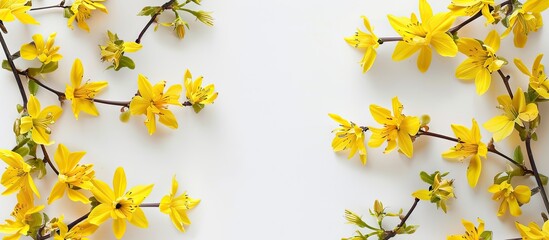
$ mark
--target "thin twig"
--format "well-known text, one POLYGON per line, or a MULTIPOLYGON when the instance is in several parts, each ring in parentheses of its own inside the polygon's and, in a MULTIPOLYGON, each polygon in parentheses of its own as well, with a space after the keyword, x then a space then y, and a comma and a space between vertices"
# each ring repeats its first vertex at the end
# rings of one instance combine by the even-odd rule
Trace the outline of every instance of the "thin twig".
MULTIPOLYGON (((22 98, 23 103, 23 107, 26 108, 27 102, 28 101, 24 88, 23 84, 19 75, 16 68, 11 55, 2 33, 0 33, 0 41, 7 60, 9 64, 16 81, 22 98)), ((4 26, 1 22, 0 25, 4 26)))
POLYGON ((28 11, 31 11, 42 10, 56 8, 69 8, 72 6, 68 5, 70 6, 63 5, 65 4, 65 0, 62 0, 59 4, 55 5, 42 7, 32 8, 28 11))
MULTIPOLYGON (((74 221, 67 225, 68 230, 72 229, 75 226, 79 223, 87 219, 90 213, 90 212, 86 214, 75 220, 74 221)), ((48 239, 52 237, 51 233, 44 236, 41 236, 36 239, 40 240, 44 240, 48 239)))
POLYGON ((138 206, 140 207, 159 207, 160 203, 143 203, 138 206))
POLYGON ((393 230, 384 232, 388 235, 385 235, 384 240, 387 240, 395 236, 400 228, 404 226, 407 220, 410 216, 416 207, 418 203, 420 200, 419 198, 415 198, 413 204, 405 216, 397 226, 393 230))
POLYGON ((501 70, 502 69, 498 69, 497 71, 502 79, 504 83, 508 93, 512 100, 513 96, 513 94, 510 87, 509 83, 510 77, 509 75, 505 75, 501 70))
POLYGON ((59 171, 56 169, 51 160, 44 145, 42 144, 40 144, 41 149, 43 153, 44 157, 43 161, 47 163, 55 173, 57 175, 59 175, 59 171))
POLYGON ((156 21, 157 18, 164 10, 172 8, 171 7, 171 5, 176 1, 174 0, 170 0, 162 5, 160 10, 158 12, 151 16, 150 20, 149 20, 145 26, 141 31, 138 36, 138 37, 135 41, 136 43, 140 43, 142 38, 143 37, 145 33, 152 24, 152 23, 156 21))
POLYGON ((541 195, 547 212, 549 213, 549 200, 548 200, 546 192, 537 169, 532 151, 531 146, 531 136, 529 133, 525 141, 525 143, 528 157, 535 179, 537 184, 540 190, 541 195))

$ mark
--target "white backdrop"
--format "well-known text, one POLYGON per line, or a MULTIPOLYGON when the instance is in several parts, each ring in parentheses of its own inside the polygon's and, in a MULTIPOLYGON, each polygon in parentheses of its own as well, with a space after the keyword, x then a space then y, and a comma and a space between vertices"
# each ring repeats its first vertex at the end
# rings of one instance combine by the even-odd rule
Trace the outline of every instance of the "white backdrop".
MULTIPOLYGON (((135 93, 138 73, 144 74, 153 82, 167 80, 169 84, 181 83, 185 69, 190 69, 194 76, 205 75, 204 83, 214 83, 220 94, 216 102, 197 115, 190 108, 174 110, 181 127, 174 132, 161 125, 153 136, 148 135, 141 116, 132 118, 128 124, 118 121, 119 108, 99 104, 100 118, 83 115, 76 122, 67 103, 64 107, 65 112, 53 129, 52 139, 67 146, 72 151, 88 151, 82 163, 94 163, 97 177, 110 183, 116 166, 124 166, 129 185, 156 183, 146 202, 155 202, 169 192, 172 175, 176 174, 182 190, 187 190, 191 196, 202 199, 201 205, 188 213, 192 222, 185 233, 178 233, 167 216, 154 209, 144 209, 150 224, 149 230, 128 226, 125 239, 188 239, 199 240, 222 239, 338 239, 352 235, 355 227, 345 224, 344 209, 349 209, 366 216, 375 199, 379 199, 392 210, 408 209, 413 201, 411 193, 426 186, 419 178, 419 171, 450 171, 455 181, 457 199, 449 202, 449 211, 446 215, 433 204, 421 202, 407 223, 421 225, 416 234, 394 239, 444 239, 446 235, 463 233, 462 218, 475 222, 478 216, 486 220, 486 228, 494 231, 495 239, 519 237, 514 228, 514 221, 538 220, 542 205, 539 195, 534 196, 520 218, 496 217, 498 203, 492 201, 487 189, 496 173, 505 169, 506 162, 494 155, 488 155, 477 189, 470 189, 465 178, 467 163, 451 163, 439 157, 452 143, 430 138, 421 138, 414 143, 415 155, 411 160, 395 152, 388 155, 381 154, 383 149, 368 149, 368 164, 362 167, 357 156, 347 162, 346 153, 334 154, 330 146, 333 136, 331 132, 337 125, 326 114, 336 113, 361 125, 376 125, 368 110, 370 103, 390 107, 391 98, 398 95, 408 115, 428 114, 432 117, 431 130, 452 136, 450 123, 469 125, 473 116, 481 123, 500 113, 495 107, 497 96, 506 92, 499 78, 495 78, 489 92, 477 97, 473 83, 454 79, 454 69, 465 57, 450 59, 434 55, 430 70, 422 75, 415 66, 416 56, 401 62, 392 62, 393 42, 380 46, 377 59, 371 71, 363 75, 358 63, 363 53, 345 44, 343 37, 353 35, 357 27, 364 29, 360 15, 368 16, 378 36, 397 36, 388 23, 386 14, 405 16, 418 11, 416 0, 280 1, 204 1, 201 9, 213 11, 216 26, 209 28, 188 17, 191 27, 183 41, 179 41, 168 28, 150 29, 143 38, 143 50, 130 55, 136 62, 137 70, 105 71, 107 64, 100 62, 98 45, 105 42, 107 28, 127 41, 134 40, 149 18, 135 16, 144 5, 161 5, 164 1, 110 1, 105 2, 110 14, 95 13, 90 22, 91 32, 68 29, 59 9, 31 13, 42 25, 26 27, 18 23, 6 23, 10 33, 5 35, 12 52, 31 39, 32 34, 58 32, 56 43, 61 46, 60 52, 64 57, 57 72, 46 76, 48 85, 62 90, 69 81, 69 71, 75 58, 82 59, 86 79, 109 81, 108 89, 99 97, 114 100, 128 100, 135 93)), ((11 72, 1 71, 1 87, 0 148, 12 148, 15 140, 10 134, 13 121, 17 116, 15 106, 21 99, 11 72)), ((548 48, 541 40, 549 38, 547 30, 543 29, 529 37, 527 48, 518 50, 512 46, 512 36, 503 40, 500 54, 510 60, 518 53, 529 67, 538 53, 548 53, 548 48)), ((63 212, 66 219, 75 219, 89 210, 66 200, 59 200, 46 209, 51 217, 63 212)), ((533 148, 542 172, 549 173, 549 163, 542 158, 547 155, 547 125, 539 127, 539 142, 533 148)), ((480 19, 459 33, 484 39, 487 32, 483 27, 484 20, 480 19)), ((526 79, 511 63, 502 70, 513 75, 511 86, 526 88, 526 79)), ((15 196, 1 197, 0 217, 7 218, 15 201, 15 196)), ((45 201, 56 178, 52 174, 38 183, 45 201)), ((95 233, 94 239, 113 239, 110 220, 95 233)), ((519 140, 516 135, 497 146, 509 155, 519 140)), ((54 96, 42 89, 38 96, 44 105, 57 103, 54 96)), ((444 11, 449 1, 430 1, 435 12, 444 11)), ((36 6, 53 5, 55 0, 34 1, 36 6)), ((540 114, 549 113, 549 107, 541 105, 540 114)), ((486 143, 491 137, 483 130, 483 139, 486 143)), ((56 145, 47 148, 53 155, 56 145)), ((22 59, 15 62, 22 67, 22 59)))

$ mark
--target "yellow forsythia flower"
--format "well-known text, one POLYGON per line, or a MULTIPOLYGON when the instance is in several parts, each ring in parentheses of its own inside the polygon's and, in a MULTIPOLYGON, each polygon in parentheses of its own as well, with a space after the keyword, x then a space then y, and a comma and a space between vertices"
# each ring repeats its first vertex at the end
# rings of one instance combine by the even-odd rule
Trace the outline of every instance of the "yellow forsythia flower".
POLYGON ((31 6, 26 6, 27 0, 0 0, 0 21, 9 22, 14 21, 16 17, 21 23, 28 24, 39 24, 32 16, 27 13, 28 10, 30 10, 31 6))
POLYGON ((188 27, 188 23, 179 17, 176 17, 172 22, 168 22, 160 23, 160 25, 168 27, 172 27, 176 34, 179 39, 183 39, 186 31, 185 28, 188 27))
POLYGON ((48 204, 50 204, 57 199, 61 198, 67 190, 68 197, 75 202, 79 201, 85 204, 89 203, 88 198, 76 189, 81 189, 90 190, 93 186, 91 181, 94 177, 95 173, 93 169, 93 164, 84 164, 82 165, 78 164, 81 159, 85 154, 85 152, 70 152, 63 144, 59 144, 54 156, 54 159, 59 169, 58 180, 52 190, 48 199, 48 204))
POLYGON ((442 179, 441 175, 437 173, 433 179, 433 183, 429 189, 429 190, 425 189, 419 190, 413 193, 412 196, 421 200, 429 201, 436 204, 438 209, 439 206, 444 212, 447 212, 447 208, 446 201, 452 198, 455 198, 453 183, 453 180, 442 179))
POLYGON ((495 6, 494 0, 453 0, 447 9, 451 10, 455 14, 459 16, 472 16, 476 14, 481 11, 483 16, 487 19, 486 24, 492 24, 495 20, 491 13, 490 8, 495 6))
POLYGON ((492 199, 496 201, 502 200, 498 211, 497 216, 502 216, 508 209, 512 216, 517 216, 521 215, 521 211, 520 206, 530 201, 531 191, 529 187, 524 185, 520 185, 515 188, 507 181, 505 181, 500 184, 494 184, 489 187, 488 191, 494 194, 492 199))
POLYGON ((362 16, 365 26, 369 33, 366 33, 358 29, 355 35, 345 38, 345 41, 350 45, 356 48, 365 50, 365 53, 360 63, 363 69, 363 73, 367 72, 373 64, 376 58, 376 49, 379 45, 379 38, 373 33, 373 29, 370 24, 368 18, 364 16, 362 16))
POLYGON ((10 220, 6 220, 6 224, 0 224, 0 233, 13 234, 10 236, 6 236, 2 239, 7 240, 17 240, 22 236, 27 235, 30 229, 30 224, 35 220, 32 215, 41 211, 45 207, 42 205, 38 206, 34 206, 34 199, 32 193, 25 191, 20 191, 17 195, 17 202, 11 215, 16 219, 10 220))
POLYGON ((68 20, 68 24, 67 24, 70 29, 73 29, 73 22, 76 21, 78 27, 89 32, 89 27, 85 21, 91 17, 92 11, 96 9, 108 14, 107 8, 101 3, 106 0, 75 0, 72 4, 70 9, 72 16, 68 20))
POLYGON ((166 82, 162 81, 152 86, 145 76, 139 74, 138 79, 138 87, 139 95, 132 98, 130 105, 130 110, 132 115, 137 115, 146 114, 146 119, 145 124, 151 136, 156 130, 156 115, 159 115, 159 121, 170 128, 176 129, 178 125, 177 121, 173 113, 167 109, 168 105, 182 106, 179 100, 182 89, 182 86, 178 84, 173 85, 164 93, 166 82))
POLYGON ((332 119, 340 124, 339 127, 334 130, 335 134, 334 138, 332 142, 332 147, 335 152, 341 151, 346 149, 350 149, 350 152, 348 156, 349 159, 354 156, 357 151, 358 151, 362 164, 366 164, 367 158, 367 154, 364 142, 365 138, 364 130, 359 126, 342 118, 339 115, 330 113, 329 115, 332 119))
POLYGON ((87 237, 93 234, 98 228, 98 226, 92 224, 87 221, 83 221, 73 227, 69 230, 67 225, 62 222, 58 222, 58 231, 54 231, 53 240, 89 240, 87 237))
POLYGON ((203 77, 199 76, 196 80, 192 81, 192 76, 189 70, 187 69, 184 76, 184 83, 186 90, 186 98, 193 106, 198 105, 200 106, 200 109, 204 107, 205 104, 212 104, 216 99, 218 95, 218 92, 215 92, 215 88, 214 84, 210 84, 202 88, 202 83, 203 77))
POLYGON ((98 93, 109 84, 105 81, 95 82, 85 82, 82 86, 82 81, 84 70, 81 61, 78 59, 76 59, 73 64, 71 71, 71 85, 67 85, 65 92, 66 99, 72 101, 72 110, 76 119, 78 119, 80 111, 87 113, 94 116, 98 116, 99 112, 94 104, 93 100, 98 93))
POLYGON ((465 54, 468 58, 457 67, 455 75, 459 79, 475 79, 476 90, 478 95, 484 94, 488 89, 491 83, 491 73, 492 73, 500 69, 506 62, 498 58, 494 53, 499 49, 500 43, 500 38, 497 32, 494 30, 489 33, 484 42, 480 42, 479 40, 471 38, 460 38, 458 41, 458 48, 461 53, 465 54))
POLYGON ((1 195, 6 195, 11 194, 18 191, 27 191, 32 190, 39 198, 40 196, 38 189, 37 189, 30 172, 32 167, 24 161, 22 157, 18 153, 8 150, 0 149, 0 157, 8 166, 2 176, 1 180, 1 184, 7 188, 1 195))
POLYGON ((426 0, 419 0, 420 15, 422 22, 420 23, 413 12, 411 18, 401 17, 397 17, 392 15, 388 15, 389 21, 392 27, 403 37, 403 41, 398 42, 392 56, 393 60, 398 61, 406 59, 418 51, 420 51, 417 61, 417 67, 422 72, 427 71, 431 63, 432 53, 431 46, 441 55, 447 57, 452 57, 457 54, 458 49, 452 37, 447 32, 455 20, 455 16, 450 12, 439 13, 434 16, 430 6, 426 0))
POLYGON ((488 131, 492 132, 494 141, 498 142, 509 136, 513 131, 515 123, 524 128, 524 124, 532 121, 538 117, 538 109, 536 103, 528 103, 527 105, 524 93, 521 88, 518 88, 512 100, 509 95, 502 95, 497 98, 499 105, 498 107, 504 111, 504 115, 496 116, 488 121, 483 125, 488 131))
POLYGON ((381 128, 368 127, 372 131, 372 135, 368 143, 368 146, 373 147, 379 147, 383 142, 387 141, 388 145, 385 149, 384 153, 388 153, 395 149, 398 143, 399 150, 410 159, 413 155, 413 150, 412 137, 416 135, 419 130, 420 126, 419 118, 410 116, 405 116, 402 112, 403 106, 399 101, 397 97, 392 98, 393 117, 391 111, 382 107, 372 104, 369 109, 375 121, 385 126, 381 128))
POLYGON ((459 142, 449 150, 443 153, 442 156, 447 159, 454 159, 462 161, 462 160, 471 156, 467 170, 467 177, 469 185, 472 187, 476 187, 482 168, 481 157, 486 159, 487 151, 487 146, 481 142, 481 136, 479 126, 474 118, 472 121, 472 128, 470 129, 462 125, 452 124, 451 127, 459 142))
POLYGON ((517 222, 515 222, 515 226, 519 231, 523 239, 524 240, 542 240, 549 239, 549 221, 545 221, 545 222, 541 228, 534 222, 530 222, 527 226, 521 224, 517 222))
POLYGON ((58 62, 63 56, 57 53, 60 48, 59 46, 52 46, 54 45, 56 33, 49 34, 50 35, 45 43, 42 34, 37 34, 33 35, 33 42, 22 45, 21 50, 20 48, 21 57, 26 60, 33 60, 37 57, 42 63, 47 64, 51 62, 58 62))
POLYGON ((539 54, 536 58, 533 64, 532 68, 532 72, 530 72, 523 62, 517 58, 514 59, 514 63, 521 72, 529 76, 529 86, 533 89, 542 97, 549 100, 549 79, 544 70, 544 65, 540 63, 544 54, 539 54))
POLYGON ((39 100, 33 95, 31 95, 28 101, 27 106, 28 116, 21 117, 20 133, 24 134, 31 131, 32 139, 35 143, 39 144, 50 145, 55 142, 49 140, 51 132, 50 125, 54 123, 60 116, 63 110, 58 106, 53 105, 45 108, 41 111, 41 106, 39 100))
POLYGON ((140 206, 143 201, 152 191, 153 185, 139 185, 132 188, 125 193, 127 183, 125 173, 122 167, 118 167, 114 175, 113 182, 114 189, 111 189, 106 183, 96 179, 93 180, 94 187, 91 191, 100 204, 91 210, 87 220, 92 224, 96 225, 100 225, 110 218, 113 218, 113 228, 115 237, 118 239, 122 238, 126 229, 126 220, 137 227, 146 228, 148 223, 144 213, 140 206))
POLYGON ((172 179, 172 186, 170 195, 166 195, 160 200, 159 208, 161 212, 169 215, 172 222, 179 231, 185 232, 184 225, 190 225, 191 223, 187 215, 186 211, 191 209, 200 203, 200 199, 195 199, 188 196, 186 192, 178 196, 176 196, 178 189, 178 183, 174 176, 172 179))
POLYGON ((121 66, 120 67, 120 62, 125 52, 130 52, 130 53, 139 51, 142 47, 142 45, 138 43, 134 42, 125 42, 119 39, 118 35, 109 31, 107 32, 108 38, 106 45, 100 45, 101 53, 101 60, 103 61, 112 62, 112 66, 115 70, 119 70, 121 66))
POLYGON ((509 20, 508 27, 504 33, 502 34, 502 38, 507 36, 512 28, 514 35, 514 45, 519 48, 523 48, 527 41, 528 34, 531 32, 536 32, 543 24, 541 12, 545 10, 549 7, 549 2, 545 0, 527 0, 522 6, 517 9, 510 15, 509 20))
POLYGON ((489 231, 485 231, 484 226, 485 224, 483 220, 479 218, 476 219, 479 223, 478 227, 476 227, 473 223, 466 220, 462 219, 462 223, 466 229, 466 233, 462 235, 452 235, 447 237, 447 240, 480 240, 484 239, 481 235, 486 232, 490 232, 489 231))

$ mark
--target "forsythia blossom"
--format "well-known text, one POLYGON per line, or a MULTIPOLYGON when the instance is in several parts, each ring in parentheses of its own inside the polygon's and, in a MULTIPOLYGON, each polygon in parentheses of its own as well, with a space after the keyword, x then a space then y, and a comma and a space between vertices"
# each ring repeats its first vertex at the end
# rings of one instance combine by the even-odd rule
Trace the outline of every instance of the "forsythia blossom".
POLYGON ((456 159, 460 161, 471 156, 467 170, 467 177, 469 185, 472 187, 476 187, 482 168, 481 157, 485 158, 487 154, 487 146, 481 142, 481 137, 480 130, 476 121, 473 118, 472 123, 472 128, 469 129, 462 125, 452 124, 451 126, 453 131, 457 138, 458 142, 456 145, 449 150, 443 153, 442 156, 447 159, 456 159))
POLYGON ((512 216, 517 216, 521 215, 521 211, 520 206, 530 201, 531 191, 529 187, 524 185, 519 185, 514 188, 508 181, 505 181, 500 184, 494 184, 489 187, 488 191, 494 194, 492 199, 496 201, 502 200, 498 211, 497 216, 502 216, 508 209, 512 216))
POLYGON ((82 86, 82 81, 84 70, 81 61, 78 59, 76 59, 73 64, 71 71, 71 85, 67 85, 65 92, 66 99, 72 101, 72 110, 76 119, 78 119, 80 111, 87 113, 93 116, 98 116, 99 113, 93 101, 94 97, 104 88, 109 84, 105 81, 97 82, 85 82, 82 86))
POLYGON ((334 138, 332 142, 332 147, 334 151, 341 151, 346 149, 350 149, 350 152, 348 156, 349 159, 354 156, 357 151, 358 151, 362 164, 366 164, 367 158, 367 154, 364 142, 365 141, 364 130, 359 126, 355 124, 344 119, 338 115, 334 114, 328 114, 332 119, 340 124, 340 126, 334 130, 335 134, 334 138))
POLYGON ((138 87, 139 95, 132 98, 130 105, 130 110, 132 115, 137 115, 146 114, 146 119, 145 124, 151 136, 156 130, 156 115, 159 115, 159 121, 170 128, 177 129, 178 124, 174 114, 169 110, 167 108, 169 103, 171 105, 182 106, 179 100, 182 89, 182 86, 178 84, 172 86, 164 93, 166 82, 162 81, 152 86, 145 76, 138 74, 138 87))
POLYGON ((28 24, 40 24, 31 16, 26 12, 30 10, 31 6, 27 6, 26 4, 29 0, 0 0, 0 21, 9 22, 14 21, 16 17, 21 23, 28 24))
POLYGON ((186 90, 186 96, 187 100, 191 103, 193 108, 197 113, 204 108, 204 105, 214 103, 218 95, 218 92, 215 92, 215 88, 214 84, 210 84, 202 88, 202 83, 203 77, 199 76, 196 80, 192 81, 192 76, 189 70, 186 70, 184 77, 184 83, 186 90))
POLYGON ((33 35, 33 42, 22 45, 21 50, 20 48, 21 57, 26 60, 33 60, 37 57, 43 64, 47 64, 51 62, 58 62, 63 56, 56 52, 61 48, 58 46, 54 46, 55 38, 57 33, 51 33, 46 42, 45 43, 42 34, 37 34, 33 35))
POLYGON ((118 35, 109 31, 107 32, 108 38, 106 45, 99 46, 101 51, 101 60, 105 62, 112 62, 112 66, 108 67, 117 70, 123 67, 127 67, 133 70, 133 60, 123 55, 127 52, 131 53, 139 51, 142 47, 142 45, 138 43, 134 42, 126 42, 119 39, 118 35))
POLYGON ((516 227, 519 231, 523 239, 524 240, 542 240, 549 239, 549 221, 545 221, 542 227, 539 227, 535 222, 531 222, 526 226, 521 224, 517 222, 515 224, 516 227))
POLYGON ((91 191, 100 204, 93 208, 88 217, 88 221, 92 224, 96 225, 100 225, 110 218, 113 218, 113 228, 116 239, 122 238, 126 229, 126 220, 137 227, 146 228, 148 223, 144 213, 140 206, 143 201, 152 191, 153 185, 142 185, 136 186, 125 192, 127 183, 125 172, 120 166, 116 171, 113 178, 113 190, 106 183, 96 179, 93 180, 93 187, 91 191))
POLYGON ((506 30, 502 35, 502 38, 507 36, 513 29, 514 37, 514 45, 520 48, 524 47, 527 41, 528 34, 531 32, 536 32, 543 24, 541 12, 545 10, 549 7, 548 1, 544 0, 527 0, 526 2, 512 13, 509 18, 508 28, 506 30))
POLYGON ((67 23, 69 28, 73 30, 73 22, 76 21, 78 27, 89 32, 89 27, 85 20, 90 18, 93 10, 99 10, 105 13, 108 13, 107 8, 101 3, 106 0, 75 0, 72 4, 70 10, 70 14, 73 14, 69 18, 67 23))
POLYGON ((8 166, 4 172, 1 179, 1 184, 7 188, 1 195, 6 195, 14 193, 18 191, 33 191, 39 198, 40 195, 31 175, 31 171, 32 167, 24 161, 24 159, 18 153, 8 150, 0 149, 0 157, 8 166))
POLYGON ((504 115, 497 116, 486 122, 483 126, 490 132, 494 133, 493 138, 496 142, 500 141, 509 136, 513 131, 515 124, 519 125, 521 127, 525 127, 524 123, 530 122, 537 118, 538 114, 538 109, 536 103, 528 103, 527 105, 524 93, 521 88, 518 88, 512 100, 509 95, 502 95, 497 98, 499 105, 498 107, 504 111, 504 115))
POLYGON ((85 152, 70 152, 63 144, 59 144, 54 156, 54 159, 59 169, 58 180, 52 190, 48 199, 48 204, 50 204, 57 199, 61 198, 66 191, 69 198, 73 201, 79 201, 85 204, 89 203, 88 198, 77 190, 80 189, 90 190, 93 186, 91 181, 94 177, 95 173, 93 169, 93 164, 79 164, 80 159, 84 156, 85 152))
POLYGON ((427 71, 430 65, 432 56, 431 46, 441 55, 447 57, 452 57, 456 55, 458 51, 456 44, 451 36, 447 32, 455 20, 455 16, 451 12, 440 13, 433 15, 432 9, 426 0, 420 0, 419 5, 420 15, 422 22, 418 21, 417 17, 413 12, 410 18, 388 15, 389 21, 391 25, 402 37, 403 41, 398 42, 392 56, 393 60, 398 61, 406 59, 418 51, 420 51, 417 61, 417 67, 422 72, 427 71))
POLYGON ((191 224, 186 212, 194 207, 200 203, 200 200, 189 197, 186 192, 178 196, 176 196, 178 189, 178 183, 174 176, 172 180, 172 188, 170 194, 163 197, 160 202, 159 208, 161 212, 169 215, 171 220, 174 225, 179 231, 184 232, 184 224, 187 225, 191 224))
POLYGON ((421 200, 429 201, 436 204, 438 209, 439 206, 444 212, 447 212, 447 207, 446 202, 450 199, 455 198, 453 183, 453 180, 443 179, 441 175, 437 173, 433 178, 433 182, 429 190, 425 189, 419 190, 413 193, 412 196, 421 200))
POLYGON ((523 62, 519 59, 517 57, 514 61, 515 64, 520 71, 528 76, 529 76, 529 86, 537 92, 542 98, 549 99, 549 79, 544 70, 544 65, 540 63, 544 54, 539 54, 536 58, 533 64, 532 68, 532 72, 530 72, 523 62))
POLYGON ((363 69, 363 72, 367 72, 373 64, 376 58, 376 50, 374 50, 380 46, 379 41, 378 43, 379 38, 373 33, 373 29, 370 24, 368 18, 364 16, 362 16, 365 26, 369 33, 366 33, 358 29, 355 35, 345 38, 345 41, 350 45, 356 48, 365 50, 365 53, 360 63, 363 69))
POLYGON ((496 30, 494 30, 489 33, 484 42, 471 38, 460 38, 458 41, 458 48, 461 53, 465 54, 468 58, 459 65, 456 70, 456 77, 459 79, 475 79, 477 94, 482 95, 487 91, 491 83, 491 74, 501 68, 507 62, 495 56, 495 52, 499 49, 500 43, 500 38, 496 30))
POLYGON ((37 213, 44 209, 44 205, 36 206, 34 204, 34 200, 31 192, 21 191, 17 194, 17 202, 11 215, 15 220, 6 220, 6 224, 0 224, 0 233, 13 234, 10 236, 6 236, 2 239, 7 240, 15 240, 19 239, 23 235, 27 235, 31 227, 30 223, 32 223, 34 219, 32 216, 37 213))
POLYGON ((447 9, 451 10, 455 14, 459 16, 472 16, 480 12, 481 12, 483 16, 487 19, 487 24, 492 24, 495 20, 489 8, 496 6, 494 0, 453 0, 447 9))
POLYGON ((20 133, 24 134, 31 131, 32 139, 35 143, 39 144, 50 145, 54 142, 49 140, 51 130, 49 126, 54 123, 60 116, 63 110, 58 106, 53 105, 45 108, 41 110, 41 106, 39 100, 33 95, 31 95, 28 101, 27 106, 28 116, 21 117, 20 133))
POLYGON ((385 126, 381 128, 368 127, 372 131, 372 135, 368 143, 368 146, 373 147, 379 147, 383 142, 387 141, 387 146, 385 149, 384 153, 388 153, 395 149, 398 143, 399 150, 410 159, 413 155, 413 149, 412 138, 418 133, 420 126, 420 120, 416 117, 402 115, 403 106, 399 101, 397 97, 392 98, 392 107, 394 116, 391 115, 391 111, 382 107, 372 104, 370 107, 370 111, 375 121, 385 126))
POLYGON ((479 218, 476 219, 479 223, 478 227, 476 227, 473 223, 466 220, 462 219, 462 223, 466 229, 466 233, 463 235, 455 235, 449 236, 448 235, 447 240, 474 240, 491 239, 492 232, 490 231, 485 231, 484 227, 485 224, 483 220, 479 218), (486 238, 489 237, 491 238, 486 238))

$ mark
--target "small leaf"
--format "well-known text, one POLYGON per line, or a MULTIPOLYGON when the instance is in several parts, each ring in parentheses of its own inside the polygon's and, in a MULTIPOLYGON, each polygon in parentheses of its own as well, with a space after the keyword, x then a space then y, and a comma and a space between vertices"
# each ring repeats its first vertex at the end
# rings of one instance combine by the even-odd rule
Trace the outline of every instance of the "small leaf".
POLYGON ((202 104, 193 104, 192 107, 195 112, 195 113, 199 113, 204 107, 206 105, 202 104))
POLYGON ((7 60, 3 60, 2 63, 2 68, 8 70, 8 71, 12 71, 11 66, 10 66, 8 61, 7 60))
POLYGON ((131 58, 125 56, 121 56, 118 68, 114 69, 117 71, 124 67, 126 67, 130 69, 134 69, 135 68, 135 64, 131 58))
POLYGON ((28 80, 28 87, 30 94, 35 95, 37 94, 39 87, 39 86, 34 80, 30 80, 29 82, 28 80))
POLYGON ((492 240, 492 231, 485 231, 480 235, 480 239, 487 240, 492 240))
POLYGON ((533 133, 532 135, 531 133, 531 139, 535 141, 537 141, 538 140, 537 133, 533 133))
POLYGON ((151 16, 156 14, 162 11, 162 8, 158 6, 146 6, 136 15, 139 16, 151 16))
POLYGON ((429 184, 433 184, 434 179, 428 174, 426 172, 422 171, 420 174, 420 178, 425 182, 429 184))
POLYGON ((30 150, 29 149, 28 147, 24 146, 25 147, 21 147, 14 150, 14 152, 15 152, 22 156, 23 157, 27 156, 28 155, 30 150))
POLYGON ((71 8, 65 8, 64 11, 64 16, 65 18, 69 18, 73 16, 75 14, 69 9, 71 8))
POLYGON ((41 67, 41 73, 50 73, 54 71, 58 68, 58 62, 51 62, 47 64, 46 64, 41 67))
POLYGON ((514 154, 513 159, 520 164, 523 164, 524 160, 523 155, 521 149, 521 147, 519 146, 517 146, 514 151, 514 154))
POLYGON ((541 181, 543 185, 547 185, 548 181, 548 177, 542 174, 539 174, 541 181))
POLYGON ((35 76, 41 73, 41 68, 30 68, 27 70, 27 74, 30 76, 35 76))

